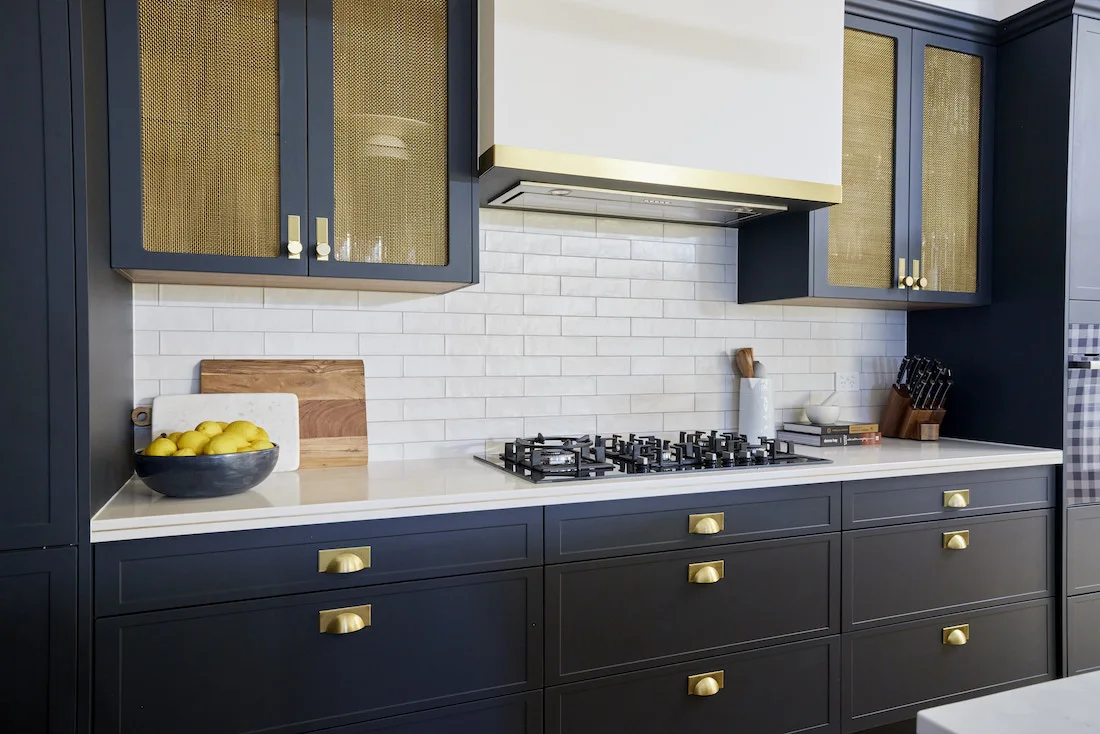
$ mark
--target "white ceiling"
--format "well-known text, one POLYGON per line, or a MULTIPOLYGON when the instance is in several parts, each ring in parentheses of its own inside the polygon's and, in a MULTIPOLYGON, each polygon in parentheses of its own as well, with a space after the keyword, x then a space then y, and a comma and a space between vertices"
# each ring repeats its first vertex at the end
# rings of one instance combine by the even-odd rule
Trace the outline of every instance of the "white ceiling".
POLYGON ((997 20, 1001 20, 1037 3, 1041 0, 922 0, 927 4, 940 6, 967 13, 997 20))

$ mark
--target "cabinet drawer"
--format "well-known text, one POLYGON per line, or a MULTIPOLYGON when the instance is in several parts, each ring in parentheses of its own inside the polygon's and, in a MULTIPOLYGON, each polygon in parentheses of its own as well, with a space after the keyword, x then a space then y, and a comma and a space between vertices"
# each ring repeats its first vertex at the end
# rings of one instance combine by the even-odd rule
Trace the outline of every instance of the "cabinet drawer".
POLYGON ((1093 671, 1100 669, 1100 593, 1067 598, 1067 669, 1069 676, 1093 671))
POLYGON ((844 534, 844 622, 846 630, 898 622, 935 614, 1045 597, 1053 594, 1053 511, 1043 510, 856 531, 844 534), (952 533, 966 533, 965 548, 948 548, 952 533))
POLYGON ((298 733, 527 690, 541 686, 542 608, 542 569, 531 569, 313 594, 102 619, 96 623, 96 734, 193 734, 298 733), (346 634, 322 633, 333 611, 351 608, 367 626, 346 634))
POLYGON ((1100 591, 1100 505, 1070 507, 1066 513, 1067 553, 1067 595, 1075 595, 1100 591))
POLYGON ((846 482, 843 489, 844 529, 851 529, 1010 511, 1040 509, 1054 506, 1056 501, 1053 467, 1032 468, 943 474, 924 477, 906 477, 846 482))
POLYGON ((843 704, 844 732, 852 732, 913 717, 918 710, 1039 681, 1054 677, 1053 608, 1051 600, 1041 600, 890 626, 843 636, 844 695, 843 704), (944 642, 947 629, 968 624, 965 645, 951 645, 944 642))
POLYGON ((545 509, 547 562, 569 561, 719 545, 743 541, 835 531, 840 529, 840 483, 779 487, 706 494, 550 506, 545 509), (702 533, 698 522, 708 515, 712 517, 711 533, 702 533))
POLYGON ((547 681, 562 682, 687 660, 703 656, 839 632, 839 534, 816 536, 547 567, 547 681), (702 564, 724 576, 710 584, 690 581, 694 574, 707 573, 702 564))
POLYGON ((658 734, 735 731, 756 734, 785 734, 789 732, 836 732, 839 724, 839 637, 772 647, 762 650, 713 658, 546 689, 546 734, 606 734, 613 731, 634 734, 658 734), (689 694, 689 677, 721 671, 724 686, 709 698, 689 694))
POLYGON ((448 706, 423 712, 341 727, 325 729, 314 734, 454 734, 458 733, 485 734, 540 734, 543 730, 542 691, 496 698, 464 705, 448 706))
POLYGON ((96 616, 101 616, 326 590, 539 565, 542 557, 542 508, 536 508, 419 517, 108 543, 95 545, 96 616), (352 563, 345 574, 320 570, 345 548, 352 563))

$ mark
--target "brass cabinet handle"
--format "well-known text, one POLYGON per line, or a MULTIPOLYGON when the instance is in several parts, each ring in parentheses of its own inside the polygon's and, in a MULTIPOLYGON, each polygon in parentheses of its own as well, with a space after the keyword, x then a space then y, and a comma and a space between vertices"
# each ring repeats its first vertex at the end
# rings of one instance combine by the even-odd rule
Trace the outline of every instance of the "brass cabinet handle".
POLYGON ((724 530, 724 512, 700 514, 689 515, 689 533, 693 534, 708 535, 716 534, 724 530))
POLYGON ((371 605, 319 611, 319 631, 324 634, 334 634, 341 635, 357 632, 371 625, 371 605))
POLYGON ((721 670, 689 676, 687 680, 689 695, 705 697, 714 695, 724 688, 724 671, 721 670))
POLYGON ((969 545, 970 535, 970 530, 961 530, 963 531, 944 532, 942 538, 942 546, 944 549, 957 550, 967 549, 969 545))
POLYGON ((328 261, 331 250, 329 243, 328 230, 328 219, 323 217, 318 217, 316 220, 317 239, 316 254, 318 261, 328 261))
POLYGON ((318 573, 345 574, 358 572, 371 567, 371 546, 362 546, 364 547, 330 549, 318 551, 318 573))
POLYGON ((964 489, 962 490, 952 490, 943 492, 943 506, 946 508, 956 508, 956 509, 968 507, 970 503, 970 489, 964 489))
POLYGON ((713 584, 724 578, 724 560, 689 564, 688 569, 688 582, 698 584, 713 584))
POLYGON ((300 259, 303 248, 301 240, 301 217, 297 215, 288 215, 288 259, 295 260, 300 259))
POLYGON ((906 262, 904 258, 899 259, 898 272, 898 288, 903 289, 914 286, 914 281, 913 277, 905 275, 906 269, 906 262))
POLYGON ((913 260, 913 275, 911 280, 915 282, 911 283, 913 291, 918 291, 924 288, 927 288, 928 282, 927 278, 920 276, 920 260, 913 260))
POLYGON ((947 627, 942 629, 942 645, 959 646, 967 644, 969 640, 969 624, 947 627))

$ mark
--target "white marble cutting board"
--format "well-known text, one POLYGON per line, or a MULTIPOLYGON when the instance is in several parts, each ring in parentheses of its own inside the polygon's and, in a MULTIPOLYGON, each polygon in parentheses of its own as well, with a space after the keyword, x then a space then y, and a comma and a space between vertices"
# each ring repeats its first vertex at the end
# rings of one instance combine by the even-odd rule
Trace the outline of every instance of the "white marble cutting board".
POLYGON ((298 470, 300 457, 299 407, 297 395, 289 393, 231 393, 227 394, 198 394, 154 397, 151 420, 152 436, 179 431, 191 430, 204 420, 223 421, 248 420, 262 427, 267 431, 272 442, 278 445, 281 451, 274 472, 293 471, 298 470))

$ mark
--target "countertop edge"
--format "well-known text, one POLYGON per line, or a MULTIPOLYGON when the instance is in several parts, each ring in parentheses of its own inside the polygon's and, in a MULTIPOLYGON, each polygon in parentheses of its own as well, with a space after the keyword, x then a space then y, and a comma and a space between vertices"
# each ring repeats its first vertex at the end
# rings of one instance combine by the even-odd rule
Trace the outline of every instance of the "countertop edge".
POLYGON ((812 465, 739 479, 730 474, 684 477, 633 479, 594 485, 586 482, 541 486, 521 494, 513 490, 467 494, 449 501, 446 495, 387 500, 363 500, 278 508, 241 509, 189 514, 91 521, 91 543, 345 522, 576 503, 647 498, 734 490, 911 476, 915 474, 935 474, 1058 465, 1062 463, 1062 450, 1023 450, 1016 455, 887 462, 868 466, 812 465))

